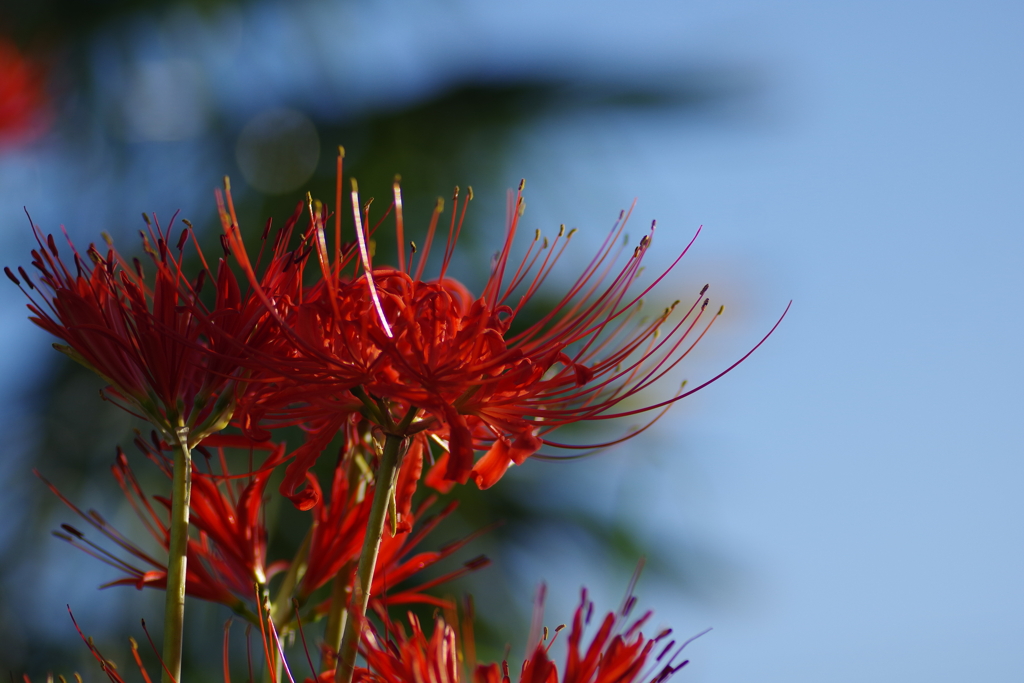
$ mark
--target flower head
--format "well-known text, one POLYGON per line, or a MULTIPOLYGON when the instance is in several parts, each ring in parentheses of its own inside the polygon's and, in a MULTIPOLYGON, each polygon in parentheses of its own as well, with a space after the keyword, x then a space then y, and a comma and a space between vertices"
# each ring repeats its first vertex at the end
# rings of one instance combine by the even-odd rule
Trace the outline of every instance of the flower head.
MULTIPOLYGON (((554 440, 551 432, 565 425, 660 411, 723 375, 737 364, 697 387, 645 405, 637 396, 661 380, 687 356, 718 316, 707 313, 706 286, 673 318, 678 302, 647 319, 640 319, 641 302, 678 262, 688 247, 646 287, 636 284, 654 236, 654 224, 635 245, 628 245, 625 230, 630 213, 624 211, 591 261, 555 305, 539 319, 520 324, 524 308, 553 271, 575 231, 563 228, 550 240, 537 231, 519 263, 511 258, 524 206, 521 187, 511 199, 507 232, 482 292, 477 296, 447 274, 472 190, 461 201, 457 187, 444 254, 436 278, 423 276, 444 204, 437 202, 422 248, 406 256, 401 193, 396 181, 393 201, 399 250, 396 266, 375 266, 367 246, 372 236, 368 206, 362 207, 353 181, 354 242, 342 246, 340 214, 335 213, 335 247, 333 261, 326 240, 327 209, 311 210, 307 237, 321 264, 320 280, 303 290, 300 304, 273 311, 294 348, 285 358, 272 359, 266 368, 281 377, 282 385, 246 397, 260 414, 282 420, 358 411, 388 433, 409 436, 426 431, 444 445, 444 479, 463 483, 472 478, 481 489, 495 484, 511 464, 521 464, 546 444, 556 448, 589 448, 609 444, 573 445, 554 440)), ((281 491, 298 502, 310 494, 300 490, 316 453, 292 462, 281 491)), ((245 248, 236 225, 231 225, 226 238, 254 288, 260 287, 254 271, 246 269, 245 248)))
MULTIPOLYGON (((180 427, 189 427, 191 447, 226 426, 231 417, 243 371, 235 358, 242 347, 256 354, 276 339, 266 308, 251 293, 243 294, 225 258, 219 259, 215 275, 196 244, 196 254, 202 265, 197 278, 189 279, 184 272, 184 246, 195 239, 188 221, 173 247, 170 226, 165 230, 147 217, 147 231, 142 232, 142 244, 155 273, 148 279, 142 261, 136 258, 129 262, 116 251, 107 235, 105 252, 91 243, 84 259, 69 238, 66 242, 71 254, 70 267, 62 257, 55 238, 32 226, 39 247, 31 252, 39 278, 35 280, 21 267, 17 275, 8 267, 4 272, 30 299, 31 320, 64 342, 53 346, 104 378, 109 384, 104 396, 122 407, 150 421, 165 434, 175 434, 180 427), (207 279, 215 288, 208 306, 200 296, 207 279)), ((263 289, 286 295, 282 290, 295 281, 294 273, 288 274, 284 258, 275 255, 261 282, 263 289)))
MULTIPOLYGON (((535 615, 528 653, 515 680, 523 683, 662 683, 689 663, 681 657, 683 650, 694 638, 679 642, 672 638, 672 629, 663 629, 653 637, 645 636, 642 630, 652 614, 649 610, 637 618, 630 617, 637 603, 631 589, 620 609, 606 614, 589 638, 585 634, 593 626, 594 606, 584 589, 567 636, 565 662, 560 671, 549 653, 565 625, 550 630, 539 625, 542 618, 543 586, 535 615)), ((361 650, 367 667, 356 670, 355 680, 361 683, 420 683, 425 680, 443 683, 510 683, 513 679, 508 662, 481 664, 476 663, 471 611, 460 622, 454 610, 448 610, 445 616, 436 616, 432 632, 428 635, 415 615, 408 613, 408 626, 387 621, 387 636, 380 636, 371 629, 365 629, 361 650)), ((333 682, 333 671, 320 675, 321 683, 333 682)))
MULTIPOLYGON (((266 487, 275 470, 287 458, 284 444, 253 442, 242 436, 219 434, 208 437, 197 450, 203 457, 193 461, 189 522, 194 531, 187 548, 186 595, 223 604, 254 620, 258 613, 253 586, 266 587, 272 577, 298 561, 295 596, 302 605, 320 595, 316 592, 348 566, 347 583, 351 584, 366 528, 373 488, 357 490, 349 483, 350 458, 338 458, 330 499, 322 499, 310 512, 313 518, 307 548, 294 560, 270 561, 267 556, 267 532, 264 509, 266 487), (266 457, 251 471, 239 474, 230 472, 226 448, 266 452, 266 457)), ((408 585, 418 573, 456 553, 481 532, 432 550, 422 549, 423 541, 457 506, 454 501, 436 514, 429 514, 437 499, 428 497, 414 510, 406 510, 401 528, 383 538, 372 591, 375 609, 382 610, 387 605, 422 603, 448 608, 451 602, 429 594, 428 590, 488 564, 486 556, 469 560, 460 568, 424 582, 408 585)), ((98 511, 79 509, 40 474, 45 484, 75 513, 121 551, 110 552, 67 523, 55 535, 109 565, 124 575, 101 586, 167 589, 166 554, 151 553, 116 529, 98 511)), ((119 448, 112 472, 132 508, 158 547, 166 552, 171 540, 167 521, 170 499, 161 495, 147 495, 124 454, 119 448)), ((136 438, 136 446, 170 479, 172 472, 168 445, 153 434, 152 441, 136 438)), ((279 628, 292 624, 291 595, 273 614, 279 628)), ((309 617, 318 618, 327 612, 329 601, 310 604, 309 617)))
MULTIPOLYGON (((425 497, 413 511, 411 497, 422 459, 422 451, 416 439, 406 456, 402 475, 412 483, 404 483, 400 475, 395 512, 398 518, 393 525, 395 533, 386 533, 382 537, 370 595, 381 596, 375 606, 421 603, 444 607, 450 602, 432 596, 424 591, 488 564, 487 558, 482 556, 470 560, 461 568, 414 587, 403 587, 404 583, 418 573, 455 553, 485 530, 481 530, 467 537, 430 551, 418 549, 425 537, 456 509, 458 503, 454 500, 435 514, 428 514, 437 501, 434 496, 425 497), (406 495, 402 495, 403 482, 406 495)), ((373 490, 360 490, 352 486, 343 465, 335 468, 329 501, 318 496, 318 503, 311 511, 315 520, 311 533, 307 565, 301 581, 300 595, 304 598, 337 577, 344 566, 353 577, 364 540, 373 490)), ((318 609, 325 612, 329 605, 324 601, 318 609)), ((311 485, 318 486, 312 476, 311 485)))
MULTIPOLYGON (((187 554, 186 593, 194 597, 224 604, 244 612, 245 602, 253 600, 253 584, 265 584, 273 571, 267 568, 266 548, 267 534, 263 513, 264 491, 275 466, 281 462, 285 452, 283 445, 242 443, 242 438, 210 436, 199 451, 209 456, 214 455, 224 469, 220 474, 203 471, 193 462, 190 524, 196 529, 196 536, 189 539, 187 554), (234 478, 226 473, 224 448, 240 446, 269 451, 261 467, 249 476, 234 478)), ((167 581, 166 551, 170 543, 170 532, 167 519, 170 501, 166 496, 147 496, 132 469, 124 452, 118 449, 116 461, 111 469, 127 500, 155 542, 164 552, 155 556, 114 528, 95 510, 83 511, 72 503, 50 482, 43 480, 63 502, 129 557, 123 559, 88 540, 82 532, 67 524, 54 534, 127 575, 106 583, 103 587, 122 585, 165 589, 167 581)), ((168 446, 157 439, 154 432, 153 443, 137 437, 136 444, 170 480, 172 464, 166 453, 168 446)))

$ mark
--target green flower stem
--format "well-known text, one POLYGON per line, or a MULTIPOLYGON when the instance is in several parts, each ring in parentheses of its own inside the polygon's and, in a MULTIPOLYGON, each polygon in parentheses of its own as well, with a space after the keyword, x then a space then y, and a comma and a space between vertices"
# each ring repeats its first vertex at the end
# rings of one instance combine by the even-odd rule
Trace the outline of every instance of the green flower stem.
POLYGON ((345 628, 348 613, 346 607, 346 591, 351 563, 346 563, 339 571, 333 582, 331 598, 331 606, 325 631, 325 654, 322 664, 322 672, 335 670, 337 663, 336 653, 340 650, 343 632, 345 628))
MULTIPOLYGON (((375 491, 363 545, 356 573, 356 581, 353 587, 353 607, 355 611, 346 621, 335 673, 335 683, 351 683, 353 676, 359 642, 370 597, 370 591, 381 541, 389 501, 398 470, 399 454, 404 437, 387 433, 376 479, 375 491)), ((336 611, 340 606, 332 603, 331 612, 336 611)))
POLYGON ((174 459, 172 486, 172 501, 170 515, 170 541, 168 559, 164 626, 163 659, 165 667, 162 676, 162 683, 180 682, 182 652, 187 553, 191 483, 191 452, 188 444, 189 428, 180 426, 176 435, 178 445, 174 459))
POLYGON ((279 632, 284 631, 284 627, 294 618, 292 599, 296 587, 304 575, 307 567, 308 557, 313 531, 313 526, 307 532, 280 585, 269 615, 279 632))

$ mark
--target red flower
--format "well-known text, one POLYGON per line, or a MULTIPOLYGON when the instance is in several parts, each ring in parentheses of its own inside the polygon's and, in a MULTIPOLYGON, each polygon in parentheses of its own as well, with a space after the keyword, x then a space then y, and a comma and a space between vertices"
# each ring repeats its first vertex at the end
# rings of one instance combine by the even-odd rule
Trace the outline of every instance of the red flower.
POLYGON ((45 79, 42 69, 23 55, 11 41, 0 37, 0 144, 25 144, 37 138, 47 130, 52 119, 51 105, 45 89, 45 79))
MULTIPOLYGON (((20 267, 20 279, 7 267, 5 273, 30 299, 31 320, 66 343, 54 346, 109 381, 106 396, 130 412, 138 412, 166 434, 174 435, 179 426, 190 428, 190 447, 228 424, 236 399, 236 385, 245 378, 236 357, 243 348, 250 354, 262 354, 278 337, 263 302, 250 292, 243 295, 225 257, 219 260, 215 277, 197 245, 195 250, 202 264, 198 277, 190 281, 183 272, 183 251, 192 234, 190 225, 181 232, 174 249, 171 245, 171 227, 165 231, 147 219, 148 231, 143 233, 143 246, 156 272, 149 281, 138 258, 128 263, 113 247, 108 237, 105 256, 94 244, 87 249, 85 260, 68 239, 73 264, 71 268, 63 261, 54 238, 33 227, 39 247, 31 253, 40 277, 36 282, 20 267), (199 295, 207 278, 215 286, 212 307, 205 306, 199 295)), ((262 289, 282 298, 302 274, 289 269, 291 254, 275 252, 261 282, 262 289)))
MULTIPOLYGON (((395 590, 419 572, 458 551, 483 531, 478 532, 435 551, 416 551, 424 538, 455 510, 458 504, 454 500, 438 513, 428 517, 425 513, 437 503, 434 497, 425 498, 413 512, 411 498, 422 460, 421 440, 415 439, 406 458, 398 484, 396 534, 385 533, 381 541, 371 592, 376 608, 386 605, 424 603, 441 607, 448 606, 449 602, 429 595, 424 591, 488 564, 487 558, 478 557, 465 563, 462 568, 414 587, 395 590)), ((349 461, 340 459, 335 470, 329 502, 321 499, 313 509, 314 520, 306 569, 299 594, 301 601, 335 577, 347 565, 353 578, 364 539, 374 489, 352 489, 347 473, 349 461)), ((330 603, 326 600, 317 610, 326 613, 330 603)), ((353 444, 358 437, 350 435, 348 442, 353 444)), ((350 591, 353 580, 347 582, 350 591)))
MULTIPOLYGON (((82 631, 68 606, 69 614, 75 629, 80 637, 111 683, 126 683, 126 679, 119 672, 116 664, 101 653, 91 637, 87 637, 82 631)), ((130 638, 131 652, 136 665, 140 672, 145 683, 151 683, 151 679, 143 663, 138 650, 138 645, 134 638, 130 638)), ((26 673, 22 678, 27 683, 32 683, 26 673)), ((53 676, 51 674, 46 677, 48 681, 52 680, 53 676)), ((81 678, 76 672, 75 679, 77 680, 81 678)), ((67 680, 59 676, 59 680, 67 680)))
MULTIPOLYGON (((383 641, 367 630, 362 650, 367 665, 366 669, 357 669, 354 679, 357 683, 419 683, 425 681, 436 681, 440 683, 457 683, 461 678, 461 655, 455 630, 440 617, 436 619, 432 636, 427 638, 416 616, 409 612, 408 617, 410 629, 408 636, 401 626, 394 626, 394 639, 391 644, 383 641)), ((325 682, 333 681, 333 671, 325 682)))
MULTIPOLYGON (((561 626, 556 630, 549 640, 546 627, 531 657, 524 662, 519 681, 523 683, 629 683, 636 681, 659 683, 667 679, 689 662, 680 658, 682 650, 693 638, 676 647, 675 639, 659 646, 660 641, 669 639, 672 629, 665 629, 654 638, 646 638, 640 630, 652 614, 648 611, 630 623, 628 619, 636 601, 631 588, 622 607, 618 612, 608 612, 587 647, 582 647, 583 633, 591 621, 593 603, 588 600, 586 590, 582 590, 581 603, 574 616, 568 639, 566 663, 561 676, 548 654, 561 626), (655 655, 653 650, 657 646, 661 652, 655 655)), ((509 679, 507 665, 503 664, 500 670, 497 664, 477 667, 473 677, 475 683, 507 683, 509 679)), ((533 634, 531 639, 536 640, 538 634, 533 634)))
MULTIPOLYGON (((518 682, 526 683, 661 683, 689 663, 681 658, 682 651, 692 638, 680 644, 671 638, 672 630, 667 628, 653 638, 644 636, 641 629, 652 613, 647 612, 631 622, 629 618, 637 600, 629 594, 620 611, 606 614, 587 645, 583 645, 584 633, 590 624, 593 608, 585 590, 569 631, 565 666, 561 672, 549 657, 549 652, 564 624, 550 633, 546 627, 540 632, 531 634, 531 643, 536 643, 520 671, 518 682)), ((361 683, 420 683, 424 681, 455 683, 471 680, 475 683, 510 683, 511 679, 508 663, 476 665, 471 622, 463 623, 460 631, 453 611, 448 610, 448 621, 438 615, 431 635, 427 636, 414 614, 408 614, 409 630, 388 621, 386 638, 365 629, 361 650, 367 667, 356 670, 355 680, 361 683), (471 674, 471 678, 464 673, 463 664, 471 674)), ((320 683, 333 682, 334 671, 319 675, 320 683)))
MULTIPOLYGON (((289 561, 267 562, 267 533, 263 511, 265 488, 274 471, 286 458, 284 444, 255 443, 244 437, 219 434, 208 437, 198 449, 207 462, 219 462, 220 473, 204 472, 198 461, 193 461, 192 491, 189 522, 197 533, 189 540, 185 593, 199 599, 222 603, 255 620, 254 583, 264 587, 273 575, 290 567, 289 561), (251 474, 229 474, 224 448, 268 451, 267 456, 251 474)), ((478 534, 447 544, 437 551, 417 550, 426 536, 457 507, 454 501, 435 516, 425 515, 437 500, 429 498, 404 516, 405 529, 382 540, 372 592, 376 609, 395 604, 424 603, 446 608, 450 602, 427 594, 429 589, 489 564, 483 556, 469 561, 461 568, 415 586, 404 585, 415 575, 461 549, 478 534)), ((350 458, 339 460, 329 502, 322 501, 314 510, 309 548, 295 597, 303 604, 348 564, 354 572, 365 532, 373 491, 351 490, 348 479, 350 458)), ((165 555, 153 556, 114 528, 95 510, 83 511, 68 500, 55 486, 40 476, 50 489, 77 514, 129 556, 125 560, 87 539, 83 533, 66 523, 56 535, 127 575, 101 587, 121 585, 165 589, 167 575, 165 555)), ((166 551, 169 545, 169 531, 166 520, 170 502, 165 496, 147 496, 128 463, 126 455, 119 449, 112 471, 132 507, 156 543, 166 551)), ((166 444, 155 440, 151 444, 137 437, 136 444, 170 479, 172 472, 166 444)), ((293 619, 289 601, 280 614, 284 619, 279 628, 293 619)), ((316 616, 327 612, 328 600, 312 609, 316 616)))
MULTIPOLYGON (((303 292, 300 304, 276 313, 295 350, 284 360, 272 359, 267 368, 284 376, 296 390, 264 394, 256 401, 262 414, 287 419, 357 410, 388 432, 411 410, 420 412, 399 437, 427 431, 446 443, 445 480, 462 482, 472 478, 481 489, 495 484, 512 463, 521 464, 545 444, 562 448, 591 448, 552 441, 551 431, 574 422, 613 419, 665 408, 722 376, 750 354, 700 386, 654 403, 637 405, 638 395, 668 374, 705 334, 717 315, 706 320, 706 286, 687 306, 681 319, 670 322, 675 304, 647 321, 637 320, 641 301, 666 276, 668 269, 639 291, 634 286, 654 235, 654 227, 630 250, 623 242, 628 213, 623 213, 598 252, 557 304, 539 319, 515 329, 517 318, 551 273, 574 231, 560 230, 552 242, 537 233, 518 266, 510 258, 524 204, 521 189, 511 203, 507 235, 480 296, 475 297, 462 285, 446 276, 471 193, 451 217, 447 244, 437 279, 425 280, 422 275, 441 211, 441 202, 434 212, 421 253, 399 254, 397 267, 374 267, 366 246, 373 231, 364 230, 357 192, 352 192, 357 246, 337 247, 331 262, 325 236, 326 210, 311 213, 315 247, 321 263, 322 279, 303 292), (357 258, 363 273, 351 281, 342 274, 357 258), (625 248, 625 264, 614 265, 625 248), (486 451, 476 462, 474 451, 486 451)), ((317 453, 311 452, 291 463, 281 491, 298 502, 310 494, 299 490, 317 453)), ((231 225, 227 239, 254 288, 260 287, 254 270, 248 268, 239 231, 231 225)), ((399 244, 405 243, 401 197, 396 183, 394 205, 399 244)), ((340 234, 340 218, 336 215, 335 238, 340 234)))
MULTIPOLYGON (((204 472, 194 462, 190 506, 190 523, 199 533, 189 540, 187 553, 186 594, 205 600, 222 603, 240 611, 254 598, 254 583, 263 585, 280 566, 268 570, 266 563, 266 531, 263 515, 263 495, 274 467, 284 459, 284 446, 269 443, 253 444, 239 437, 210 436, 199 450, 209 456, 209 448, 214 448, 221 467, 225 467, 223 447, 242 447, 270 451, 261 467, 248 477, 236 478, 204 472)), ((112 470, 128 501, 150 534, 165 553, 154 557, 115 529, 95 510, 84 512, 69 501, 49 481, 43 480, 56 495, 82 518, 135 560, 144 563, 142 568, 120 558, 88 540, 74 526, 62 525, 64 532, 56 535, 128 575, 101 586, 131 585, 139 589, 146 587, 165 589, 167 577, 165 554, 169 544, 170 533, 166 520, 171 501, 163 496, 147 497, 135 476, 123 451, 119 450, 112 470)), ((136 444, 170 479, 172 463, 165 454, 166 444, 157 442, 150 444, 137 437, 136 444)))

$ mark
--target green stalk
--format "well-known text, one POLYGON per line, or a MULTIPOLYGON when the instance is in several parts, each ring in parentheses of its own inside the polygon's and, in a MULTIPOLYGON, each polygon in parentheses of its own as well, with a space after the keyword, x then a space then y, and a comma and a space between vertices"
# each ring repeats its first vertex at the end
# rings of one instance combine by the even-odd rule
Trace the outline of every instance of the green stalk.
POLYGON ((346 625, 348 613, 346 609, 345 590, 348 586, 348 575, 351 564, 347 562, 339 571, 333 582, 331 600, 331 606, 325 631, 325 655, 323 659, 321 671, 330 671, 335 670, 337 659, 336 655, 340 649, 342 640, 342 635, 346 625))
MULTIPOLYGON (((339 651, 337 667, 335 671, 335 683, 351 683, 353 676, 359 641, 370 596, 370 592, 391 492, 395 482, 399 461, 399 454, 404 437, 387 434, 380 460, 373 500, 363 545, 358 564, 353 589, 354 612, 345 622, 344 634, 339 651)), ((331 604, 332 613, 339 605, 331 604)))
POLYGON ((310 544, 313 531, 313 526, 307 532, 278 589, 277 596, 273 602, 269 615, 271 620, 280 633, 293 617, 292 608, 292 596, 296 587, 306 571, 310 544))
POLYGON ((191 454, 188 442, 189 428, 180 426, 176 435, 178 443, 174 458, 172 488, 172 501, 170 515, 170 541, 168 557, 166 596, 164 622, 163 660, 165 667, 162 676, 162 683, 180 682, 182 652, 187 553, 191 480, 191 454))

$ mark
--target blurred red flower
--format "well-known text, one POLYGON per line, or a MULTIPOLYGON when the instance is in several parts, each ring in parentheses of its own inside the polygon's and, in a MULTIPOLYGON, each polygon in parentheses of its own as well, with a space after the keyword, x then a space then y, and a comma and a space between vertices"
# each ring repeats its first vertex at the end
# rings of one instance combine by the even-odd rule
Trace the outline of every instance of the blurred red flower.
POLYGON ((52 108, 46 89, 44 70, 20 52, 16 46, 6 38, 0 37, 0 145, 15 145, 26 144, 40 137, 50 126, 52 119, 52 108))

